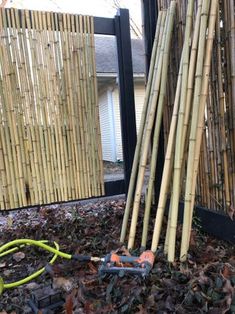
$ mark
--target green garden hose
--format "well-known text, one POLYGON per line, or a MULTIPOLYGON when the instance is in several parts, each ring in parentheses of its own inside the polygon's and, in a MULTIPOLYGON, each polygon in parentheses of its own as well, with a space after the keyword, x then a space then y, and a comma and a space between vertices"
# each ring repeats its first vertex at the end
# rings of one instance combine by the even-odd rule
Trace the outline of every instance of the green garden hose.
MULTIPOLYGON (((54 241, 55 248, 52 247, 44 243, 48 243, 48 241, 44 240, 39 241, 28 239, 19 239, 11 241, 5 244, 0 247, 0 258, 4 256, 14 252, 23 247, 27 245, 34 245, 54 254, 53 258, 48 263, 53 264, 58 256, 59 256, 66 259, 74 259, 81 262, 86 261, 93 261, 95 262, 102 261, 102 258, 97 257, 93 257, 81 255, 73 255, 69 254, 59 251, 59 245, 55 242, 54 241)), ((10 288, 14 288, 21 285, 26 283, 34 279, 40 275, 45 271, 45 266, 37 271, 21 280, 15 282, 9 283, 4 283, 4 282, 1 276, 0 279, 0 295, 2 294, 3 290, 10 288)))

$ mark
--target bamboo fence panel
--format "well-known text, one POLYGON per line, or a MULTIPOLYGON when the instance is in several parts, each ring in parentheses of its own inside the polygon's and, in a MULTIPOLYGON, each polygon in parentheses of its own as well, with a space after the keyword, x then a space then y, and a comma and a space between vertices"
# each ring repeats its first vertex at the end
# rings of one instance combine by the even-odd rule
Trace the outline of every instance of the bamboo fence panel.
POLYGON ((0 14, 0 206, 2 210, 38 204, 44 204, 103 195, 104 191, 101 142, 98 108, 98 103, 95 60, 94 31, 93 18, 88 16, 78 16, 58 13, 33 11, 12 9, 1 9, 0 14))

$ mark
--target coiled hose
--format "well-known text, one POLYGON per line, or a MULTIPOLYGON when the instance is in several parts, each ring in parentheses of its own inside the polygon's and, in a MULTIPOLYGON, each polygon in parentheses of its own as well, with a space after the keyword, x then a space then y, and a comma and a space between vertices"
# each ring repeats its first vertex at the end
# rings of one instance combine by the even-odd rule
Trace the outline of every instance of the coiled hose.
MULTIPOLYGON (((55 248, 52 247, 44 243, 48 243, 48 241, 44 240, 39 241, 28 239, 19 239, 7 243, 1 246, 0 249, 0 258, 4 256, 14 252, 27 245, 33 245, 41 248, 54 254, 52 258, 48 263, 53 264, 57 258, 59 256, 63 258, 70 259, 74 257, 70 254, 69 254, 59 251, 59 245, 55 242, 54 241, 55 248)), ((30 281, 34 279, 40 275, 45 271, 45 267, 43 267, 32 274, 18 281, 10 283, 4 283, 4 282, 1 276, 0 279, 0 295, 2 294, 3 290, 16 287, 29 282, 30 281)))

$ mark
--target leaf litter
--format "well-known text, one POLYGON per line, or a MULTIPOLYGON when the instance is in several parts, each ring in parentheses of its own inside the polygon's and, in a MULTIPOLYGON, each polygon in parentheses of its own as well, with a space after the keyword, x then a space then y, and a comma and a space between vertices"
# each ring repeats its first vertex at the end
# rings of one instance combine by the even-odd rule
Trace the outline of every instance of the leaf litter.
MULTIPOLYGON (((33 313, 27 303, 33 290, 51 285, 55 289, 62 290, 65 298, 65 305, 59 310, 50 313, 102 313, 136 313, 140 314, 151 313, 163 314, 168 313, 189 313, 230 314, 235 313, 235 248, 231 245, 202 233, 199 229, 195 228, 192 233, 188 262, 182 264, 178 261, 170 265, 166 260, 163 253, 163 238, 150 276, 144 280, 136 276, 127 275, 123 277, 111 276, 100 278, 97 271, 99 265, 92 262, 84 263, 67 260, 58 257, 54 265, 47 264, 51 257, 51 254, 34 247, 26 247, 15 253, 2 257, 0 263, 0 275, 6 283, 19 280, 27 276, 46 265, 46 271, 40 276, 29 283, 16 288, 5 290, 0 297, 0 313, 8 314, 33 313)), ((120 199, 81 203, 73 205, 55 205, 28 210, 22 210, 10 213, 11 223, 6 215, 0 216, 1 234, 0 245, 18 238, 29 238, 37 240, 48 240, 52 246, 55 240, 60 246, 60 250, 68 253, 98 256, 103 256, 115 250, 128 254, 129 252, 119 243, 119 239, 125 202, 122 198, 120 199)), ((142 227, 137 233, 137 246, 140 241, 142 227)), ((179 252, 180 232, 177 238, 177 252, 179 252)), ((140 211, 140 225, 143 217, 143 211, 140 211)), ((137 249, 131 253, 140 254, 137 249)), ((154 222, 154 212, 151 220, 154 222)))

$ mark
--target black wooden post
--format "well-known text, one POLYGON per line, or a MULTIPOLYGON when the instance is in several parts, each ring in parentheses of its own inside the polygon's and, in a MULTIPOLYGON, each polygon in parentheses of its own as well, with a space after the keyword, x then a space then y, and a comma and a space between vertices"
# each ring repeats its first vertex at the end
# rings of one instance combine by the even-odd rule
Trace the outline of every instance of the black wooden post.
POLYGON ((135 149, 136 143, 136 124, 135 113, 134 94, 133 71, 132 61, 131 46, 130 30, 129 17, 129 11, 126 9, 120 9, 115 17, 115 30, 117 43, 118 65, 118 78, 119 88, 120 108, 121 120, 122 140, 123 152, 124 168, 125 190, 127 192, 130 179, 131 172, 135 149))
MULTIPOLYGON (((156 0, 142 0, 142 13, 144 32, 145 45, 146 63, 146 78, 148 73, 150 64, 152 50, 154 39, 155 33, 158 14, 158 8, 156 0)), ((159 145, 157 163, 156 169, 155 188, 155 199, 157 203, 159 197, 162 174, 164 163, 164 141, 163 124, 162 120, 162 126, 160 132, 159 141, 159 145)))
POLYGON ((146 67, 146 77, 147 77, 149 69, 150 63, 153 44, 155 34, 156 24, 158 13, 157 1, 155 0, 142 0, 142 13, 143 27, 144 37, 145 47, 146 67))

